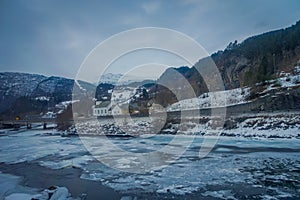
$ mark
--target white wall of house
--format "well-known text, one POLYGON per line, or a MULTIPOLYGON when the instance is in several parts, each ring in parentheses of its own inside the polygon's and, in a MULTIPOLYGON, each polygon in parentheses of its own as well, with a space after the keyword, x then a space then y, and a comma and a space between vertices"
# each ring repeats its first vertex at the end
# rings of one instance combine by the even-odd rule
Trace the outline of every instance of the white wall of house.
POLYGON ((109 111, 109 107, 103 107, 101 108, 94 108, 93 111, 94 116, 107 116, 111 115, 111 111, 109 111))
POLYGON ((117 105, 112 107, 113 106, 109 105, 106 107, 99 107, 100 103, 97 104, 97 101, 95 106, 93 106, 93 115, 96 116, 105 116, 118 115, 122 115, 123 113, 122 109, 117 105))

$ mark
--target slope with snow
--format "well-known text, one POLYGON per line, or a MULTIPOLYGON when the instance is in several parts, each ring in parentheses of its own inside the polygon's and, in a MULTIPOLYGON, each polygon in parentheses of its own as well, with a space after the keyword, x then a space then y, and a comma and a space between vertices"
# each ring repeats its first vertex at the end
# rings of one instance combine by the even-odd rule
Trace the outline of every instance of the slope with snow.
POLYGON ((74 80, 60 77, 48 77, 40 75, 34 74, 23 73, 7 72, 2 72, 0 75, 0 113, 1 113, 7 110, 11 113, 18 113, 18 111, 23 109, 17 106, 22 106, 27 105, 26 109, 32 109, 34 110, 29 110, 33 112, 36 107, 35 102, 39 105, 43 105, 43 102, 49 102, 48 106, 49 105, 55 106, 54 103, 58 103, 62 101, 70 101, 72 98, 72 90, 76 91, 77 96, 73 97, 79 99, 87 94, 92 94, 96 87, 89 83, 82 81, 77 81, 74 86, 74 80), (29 107, 29 103, 33 106, 29 107), (12 111, 8 110, 10 109, 14 110, 12 111), (27 103, 23 101, 27 101, 27 103))
POLYGON ((47 77, 41 75, 31 74, 20 73, 8 72, 3 72, 5 73, 0 73, 0 95, 4 97, 7 96, 26 96, 31 95, 31 94, 40 82, 46 79, 47 77))
POLYGON ((248 97, 250 90, 250 88, 238 88, 236 89, 229 90, 223 91, 211 92, 205 93, 196 98, 182 100, 167 107, 167 111, 192 110, 195 109, 210 108, 227 106, 245 103, 247 102, 246 99, 248 97))
MULTIPOLYGON (((254 100, 248 100, 250 93, 253 88, 249 87, 244 87, 242 88, 238 88, 229 90, 212 92, 205 93, 196 98, 189 99, 185 99, 175 103, 167 107, 167 111, 191 110, 195 109, 212 108, 237 105, 249 102, 254 100)), ((286 89, 290 90, 296 87, 300 86, 300 66, 295 66, 294 71, 290 73, 286 73, 282 72, 279 77, 273 80, 266 81, 265 83, 258 83, 255 87, 259 86, 263 84, 265 89, 259 93, 259 98, 267 96, 269 92, 277 90, 286 89)))

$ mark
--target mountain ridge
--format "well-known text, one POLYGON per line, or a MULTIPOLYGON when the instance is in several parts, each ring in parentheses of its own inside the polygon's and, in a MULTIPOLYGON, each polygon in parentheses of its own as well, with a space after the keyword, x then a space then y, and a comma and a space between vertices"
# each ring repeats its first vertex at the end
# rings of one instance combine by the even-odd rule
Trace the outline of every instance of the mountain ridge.
MULTIPOLYGON (((224 82, 225 89, 229 89, 240 88, 246 86, 253 86, 254 90, 260 90, 255 85, 266 81, 278 77, 280 72, 291 72, 296 65, 300 66, 300 20, 293 25, 289 27, 264 33, 262 34, 250 37, 239 43, 236 41, 230 43, 225 50, 214 53, 209 57, 202 58, 191 67, 184 66, 177 68, 168 68, 160 77, 157 81, 171 86, 174 91, 183 91, 182 85, 177 85, 180 81, 174 79, 174 73, 182 74, 182 78, 187 80, 197 96, 208 92, 208 88, 203 77, 198 73, 198 69, 202 69, 212 64, 216 65, 224 82)), ((0 72, 0 94, 2 97, 0 100, 0 112, 13 113, 17 113, 19 108, 15 103, 19 99, 26 99, 30 102, 34 99, 44 99, 38 97, 49 97, 53 99, 54 103, 59 103, 63 101, 68 101, 72 99, 72 91, 73 87, 79 90, 82 97, 93 94, 97 94, 101 99, 103 95, 99 94, 98 88, 103 92, 103 88, 98 87, 90 83, 82 81, 75 82, 73 79, 55 76, 47 76, 36 74, 17 72, 0 72)), ((156 97, 154 102, 166 106, 170 105, 178 101, 172 91, 168 88, 149 82, 149 97, 156 97)), ((111 84, 107 83, 107 90, 111 90, 114 86, 111 84)), ((214 82, 214 75, 209 75, 212 76, 205 79, 214 82)), ((121 74, 114 75, 110 73, 110 77, 119 77, 120 79, 121 74)), ((41 104, 39 111, 45 109, 46 105, 41 104)), ((192 97, 182 94, 182 99, 192 97)), ((133 86, 139 83, 132 83, 133 86)), ((74 97, 80 99, 81 97, 74 97)))
POLYGON ((72 99, 72 92, 73 88, 83 91, 80 93, 82 97, 87 93, 91 94, 93 91, 90 90, 97 88, 88 82, 80 81, 85 88, 82 88, 82 86, 78 86, 73 79, 66 78, 62 77, 52 76, 49 77, 42 75, 28 73, 16 72, 0 72, 0 94, 2 97, 0 100, 0 113, 5 113, 5 115, 13 115, 20 114, 19 111, 23 110, 27 112, 32 110, 38 112, 47 111, 48 107, 54 105, 63 101, 68 101, 72 99), (22 109, 22 101, 29 103, 27 105, 25 102, 22 109), (51 105, 49 105, 49 99, 51 99, 51 105), (23 108, 27 106, 27 109, 23 108))

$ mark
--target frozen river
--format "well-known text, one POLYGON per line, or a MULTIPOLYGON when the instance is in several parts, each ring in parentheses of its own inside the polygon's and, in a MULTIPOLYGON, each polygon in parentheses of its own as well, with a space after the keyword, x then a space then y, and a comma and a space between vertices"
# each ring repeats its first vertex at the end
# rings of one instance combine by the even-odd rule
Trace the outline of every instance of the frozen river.
MULTIPOLYGON (((83 145, 82 140, 88 141, 91 146, 97 149, 96 158, 110 158, 111 149, 101 146, 107 139, 100 137, 62 137, 49 130, 32 130, 20 132, 11 132, 0 137, 0 160, 2 168, 9 166, 23 166, 26 171, 29 165, 38 165, 36 179, 39 179, 38 170, 44 169, 51 171, 67 169, 71 167, 80 169, 78 176, 82 180, 96 182, 103 186, 115 190, 122 199, 144 199, 148 198, 155 199, 271 199, 300 199, 300 142, 296 139, 255 139, 232 137, 220 137, 211 152, 203 159, 199 159, 199 150, 203 142, 203 137, 198 136, 194 138, 193 143, 187 148, 185 142, 191 136, 180 136, 179 140, 183 141, 182 145, 178 144, 173 148, 186 150, 177 160, 142 173, 131 173, 125 171, 132 161, 130 157, 116 158, 114 168, 109 167, 99 162, 83 145), (123 172, 117 169, 126 169, 123 172)), ((109 138, 110 142, 127 152, 138 154, 153 152, 170 144, 174 136, 169 135, 151 136, 145 136, 127 139, 109 138)), ((7 179, 0 175, 0 199, 4 198, 7 179)), ((63 179, 68 179, 73 176, 67 175, 63 179)), ((10 174, 14 175, 14 170, 10 170, 10 174)), ((94 191, 98 188, 94 186, 94 191)))

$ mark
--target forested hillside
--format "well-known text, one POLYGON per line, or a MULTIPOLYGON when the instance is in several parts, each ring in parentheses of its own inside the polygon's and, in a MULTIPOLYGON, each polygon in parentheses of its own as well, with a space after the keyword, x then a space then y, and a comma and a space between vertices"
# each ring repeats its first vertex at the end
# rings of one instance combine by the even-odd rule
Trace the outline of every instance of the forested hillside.
MULTIPOLYGON (((212 65, 213 60, 219 70, 224 82, 225 89, 231 89, 246 86, 252 86, 257 83, 278 77, 280 72, 291 72, 295 66, 300 65, 300 20, 295 24, 290 27, 274 31, 251 37, 240 43, 236 41, 230 43, 225 50, 217 52, 211 55, 211 59, 207 58, 200 59, 192 68, 184 67, 174 69, 185 77, 193 88, 197 96, 199 96, 207 91, 207 86, 202 77, 198 72, 199 69, 212 65)), ((151 91, 156 94, 156 100, 164 105, 168 105, 177 101, 174 95, 170 90, 162 87, 157 87, 151 91)), ((173 82, 171 70, 166 70, 160 78, 160 82, 173 82)), ((174 83, 174 88, 178 87, 174 83)))

